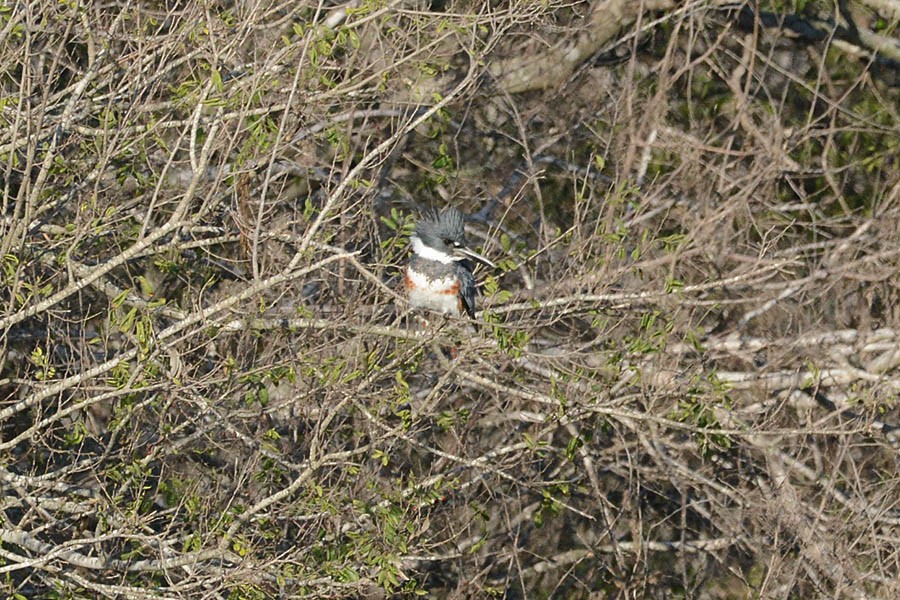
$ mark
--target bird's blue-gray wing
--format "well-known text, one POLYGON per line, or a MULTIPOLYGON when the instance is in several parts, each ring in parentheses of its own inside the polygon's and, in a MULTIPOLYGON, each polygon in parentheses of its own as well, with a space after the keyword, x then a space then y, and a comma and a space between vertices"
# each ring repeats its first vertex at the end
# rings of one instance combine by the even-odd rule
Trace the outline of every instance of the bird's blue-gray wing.
POLYGON ((470 317, 474 317, 475 311, 475 306, 476 286, 475 279, 471 271, 465 265, 457 263, 457 271, 460 282, 460 288, 459 293, 462 301, 463 309, 470 317))

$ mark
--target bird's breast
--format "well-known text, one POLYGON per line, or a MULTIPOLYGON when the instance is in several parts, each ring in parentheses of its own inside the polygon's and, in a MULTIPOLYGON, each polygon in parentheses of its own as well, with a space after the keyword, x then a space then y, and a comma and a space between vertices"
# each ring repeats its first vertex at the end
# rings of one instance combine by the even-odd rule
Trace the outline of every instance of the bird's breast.
POLYGON ((460 281, 455 275, 439 276, 430 276, 426 273, 420 272, 409 266, 406 271, 405 282, 409 298, 410 305, 417 308, 423 308, 442 313, 460 316, 460 281))

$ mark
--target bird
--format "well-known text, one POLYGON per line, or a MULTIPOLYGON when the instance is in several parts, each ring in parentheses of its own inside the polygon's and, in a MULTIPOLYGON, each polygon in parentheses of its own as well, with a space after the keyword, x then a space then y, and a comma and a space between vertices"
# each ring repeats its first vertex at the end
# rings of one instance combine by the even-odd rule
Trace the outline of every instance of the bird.
POLYGON ((469 259, 480 262, 491 268, 496 268, 493 262, 466 247, 463 214, 453 206, 443 210, 428 213, 416 223, 414 231, 410 238, 412 253, 405 274, 405 283, 410 306, 456 317, 467 315, 474 318, 476 285, 469 259))

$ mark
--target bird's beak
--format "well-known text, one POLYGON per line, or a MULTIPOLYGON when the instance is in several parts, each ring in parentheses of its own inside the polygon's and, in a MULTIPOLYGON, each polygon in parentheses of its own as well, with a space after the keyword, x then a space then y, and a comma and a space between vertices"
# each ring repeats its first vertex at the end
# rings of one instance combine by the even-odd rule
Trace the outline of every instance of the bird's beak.
POLYGON ((456 256, 456 260, 462 260, 466 258, 470 258, 483 264, 492 269, 496 268, 496 264, 480 254, 465 247, 458 247, 454 249, 454 253, 456 256))

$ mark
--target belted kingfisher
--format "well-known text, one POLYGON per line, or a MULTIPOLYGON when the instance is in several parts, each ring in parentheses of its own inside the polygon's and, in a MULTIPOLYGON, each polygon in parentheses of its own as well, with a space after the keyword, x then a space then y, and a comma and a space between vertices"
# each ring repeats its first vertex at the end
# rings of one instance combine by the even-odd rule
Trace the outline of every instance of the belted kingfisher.
POLYGON ((464 313, 474 318, 476 285, 472 271, 466 259, 472 258, 494 269, 494 263, 477 253, 465 247, 464 218, 460 211, 452 207, 439 212, 434 212, 419 220, 410 239, 413 252, 406 271, 405 283, 411 307, 423 308, 457 317, 464 313))

